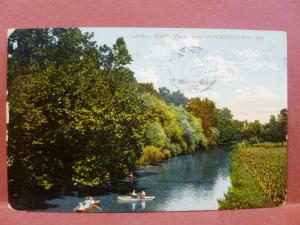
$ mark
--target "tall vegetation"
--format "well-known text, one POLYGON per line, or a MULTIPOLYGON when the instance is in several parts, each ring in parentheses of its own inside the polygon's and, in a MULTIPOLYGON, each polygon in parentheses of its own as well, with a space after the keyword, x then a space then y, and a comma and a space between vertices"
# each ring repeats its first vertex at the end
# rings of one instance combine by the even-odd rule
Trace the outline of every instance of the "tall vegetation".
POLYGON ((219 200, 220 209, 232 209, 247 208, 268 207, 281 205, 285 202, 286 198, 287 161, 286 146, 282 147, 283 146, 270 143, 266 143, 262 144, 248 146, 246 145, 238 145, 235 150, 231 154, 231 166, 230 170, 232 186, 227 194, 226 193, 224 199, 219 200))
POLYGON ((186 106, 186 105, 188 102, 188 98, 184 96, 184 94, 178 90, 176 91, 171 92, 168 88, 164 87, 160 87, 162 88, 159 88, 159 93, 162 99, 168 104, 170 104, 176 106, 186 106))
POLYGON ((287 110, 283 109, 277 117, 271 116, 269 124, 262 124, 258 122, 236 121, 228 108, 218 109, 212 100, 196 98, 189 99, 179 91, 170 91, 164 86, 157 91, 151 83, 138 83, 128 66, 132 60, 123 38, 118 38, 112 46, 103 45, 99 47, 93 39, 93 34, 83 33, 78 29, 62 29, 34 29, 16 30, 8 39, 8 95, 10 119, 8 130, 8 155, 10 186, 15 193, 27 192, 36 188, 43 190, 69 185, 94 187, 104 183, 115 182, 122 179, 135 170, 137 166, 151 164, 170 157, 189 153, 215 145, 235 142, 256 143, 264 141, 281 142, 285 141, 287 130, 287 110))
POLYGON ((202 100, 203 99, 197 98, 193 98, 191 99, 190 99, 187 106, 187 110, 193 114, 196 117, 201 119, 204 131, 205 134, 210 144, 215 141, 214 140, 214 136, 213 129, 215 127, 217 118, 217 110, 214 102, 206 98, 202 100))
POLYGON ((242 140, 241 139, 241 131, 243 127, 243 122, 234 119, 232 114, 230 110, 228 108, 225 108, 221 109, 217 109, 217 118, 215 127, 219 132, 219 136, 218 143, 222 144, 223 143, 228 143, 238 141, 242 140))
POLYGON ((270 118, 270 119, 269 123, 265 124, 264 129, 264 136, 266 140, 274 142, 281 142, 283 146, 284 141, 286 141, 287 137, 287 109, 282 109, 278 115, 277 114, 277 119, 276 117, 272 115, 270 118))
POLYGON ((108 55, 104 56, 100 50, 91 39, 91 35, 83 34, 77 29, 45 29, 42 33, 44 38, 48 37, 48 41, 40 43, 40 30, 22 30, 15 32, 9 40, 11 48, 9 54, 9 97, 10 108, 9 141, 10 174, 17 189, 21 183, 23 191, 32 186, 37 186, 45 189, 68 184, 91 186, 98 185, 104 182, 117 180, 135 168, 137 159, 141 156, 145 120, 143 100, 138 93, 137 84, 132 72, 125 65, 131 62, 125 44, 122 38, 118 39, 108 55), (30 52, 29 48, 39 45, 30 52))
POLYGON ((145 139, 146 140, 145 144, 159 147, 170 152, 172 156, 189 153, 199 149, 203 149, 207 147, 207 141, 203 132, 201 121, 188 112, 181 106, 177 106, 169 105, 161 98, 151 84, 146 88, 142 85, 144 87, 142 91, 145 105, 147 109, 145 115, 148 121, 147 124, 145 139))
POLYGON ((138 166, 154 163, 160 160, 206 148, 207 142, 201 121, 185 110, 182 101, 188 99, 177 93, 180 104, 168 105, 150 83, 138 84, 133 73, 127 66, 132 60, 123 38, 118 38, 113 46, 99 46, 92 40, 93 34, 83 33, 78 29, 71 29, 49 29, 17 30, 9 37, 8 74, 8 95, 10 119, 8 147, 10 187, 14 193, 22 194, 37 189, 46 190, 69 185, 94 187, 107 182, 114 182, 125 177, 138 166))

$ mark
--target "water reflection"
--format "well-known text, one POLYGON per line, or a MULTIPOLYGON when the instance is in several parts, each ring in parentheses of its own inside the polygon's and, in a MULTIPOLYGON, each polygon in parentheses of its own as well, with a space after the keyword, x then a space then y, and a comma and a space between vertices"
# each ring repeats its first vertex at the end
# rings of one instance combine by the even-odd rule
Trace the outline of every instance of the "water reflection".
POLYGON ((160 200, 153 202, 149 202, 149 205, 146 210, 153 210, 158 211, 165 210, 170 211, 193 210, 217 209, 218 207, 217 199, 222 198, 230 186, 228 154, 230 149, 211 149, 208 151, 199 153, 192 155, 174 158, 158 167, 154 167, 146 168, 147 172, 155 172, 159 171, 158 175, 143 177, 137 180, 137 187, 147 187, 147 191, 153 195, 157 196, 160 200))
MULTIPOLYGON (((120 194, 126 194, 134 189, 138 191, 144 190, 148 196, 153 196, 157 197, 153 201, 131 202, 121 202, 117 200, 118 193, 97 194, 93 194, 94 198, 101 201, 100 207, 106 212, 128 212, 159 211, 174 211, 197 210, 209 210, 218 208, 217 200, 221 198, 227 192, 230 185, 229 168, 229 157, 230 147, 223 147, 221 148, 211 149, 191 155, 182 156, 173 158, 158 165, 148 167, 136 172, 135 176, 138 178, 132 182, 120 183, 117 189, 120 194)), ((54 211, 72 211, 75 206, 83 199, 77 193, 64 196, 60 198, 55 198, 47 201, 48 208, 39 210, 54 211)))

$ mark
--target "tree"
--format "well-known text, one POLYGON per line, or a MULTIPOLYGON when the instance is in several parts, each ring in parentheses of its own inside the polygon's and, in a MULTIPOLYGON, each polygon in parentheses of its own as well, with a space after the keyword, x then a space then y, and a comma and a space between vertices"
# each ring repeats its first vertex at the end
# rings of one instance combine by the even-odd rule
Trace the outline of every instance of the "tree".
POLYGON ((144 145, 147 146, 154 146, 158 147, 162 149, 170 149, 170 141, 166 134, 165 133, 162 126, 159 121, 155 121, 151 122, 148 121, 145 126, 145 135, 144 140, 145 138, 144 145))
POLYGON ((265 136, 266 140, 274 142, 276 142, 276 141, 278 138, 277 127, 278 129, 277 124, 276 117, 273 115, 271 115, 270 118, 269 123, 265 124, 264 128, 265 130, 265 136))
MULTIPOLYGON (((9 83, 16 77, 29 75, 32 73, 41 72, 50 66, 57 68, 66 66, 70 64, 77 65, 76 70, 82 69, 87 64, 92 64, 96 70, 99 66, 99 57, 97 47, 95 42, 91 41, 93 34, 86 33, 82 34, 80 30, 76 28, 67 28, 51 29, 45 28, 43 29, 19 29, 12 33, 8 40, 8 79, 9 83)), ((70 66, 64 69, 71 69, 70 66)))
POLYGON ((215 127, 217 119, 217 110, 214 102, 206 98, 202 100, 199 98, 193 98, 191 99, 190 99, 187 105, 187 111, 191 112, 194 116, 200 119, 201 119, 202 125, 204 132, 205 135, 208 140, 208 144, 210 145, 211 136, 213 135, 212 130, 213 127, 215 127))
POLYGON ((34 30, 26 30, 11 37, 10 62, 11 63, 9 89, 10 116, 8 148, 10 162, 9 173, 13 180, 16 191, 28 191, 34 188, 48 189, 65 185, 94 186, 109 181, 113 182, 124 177, 136 167, 136 160, 141 156, 144 133, 145 118, 144 113, 145 109, 143 100, 138 91, 138 85, 132 73, 126 66, 130 59, 123 39, 118 39, 112 50, 114 55, 112 67, 103 69, 100 65, 101 53, 95 44, 90 40, 91 35, 82 33, 77 29, 54 29, 47 30, 43 33, 50 44, 35 45, 36 36, 34 30), (25 35, 24 49, 29 48, 33 50, 26 53, 17 43, 23 39, 18 35, 25 35), (44 61, 38 61, 39 57, 35 58, 36 50, 44 61), (22 53, 27 54, 25 60, 28 64, 23 63, 22 53), (26 71, 26 73, 17 73, 20 71, 26 71), (57 57, 54 61, 53 56, 57 57))
POLYGON ((213 127, 211 127, 210 130, 210 134, 208 138, 208 144, 209 142, 211 146, 216 146, 218 144, 220 136, 220 134, 217 128, 213 127))
POLYGON ((141 94, 149 93, 150 94, 153 96, 157 97, 155 98, 160 98, 160 94, 156 91, 153 85, 153 83, 138 83, 138 89, 141 94))
POLYGON ((188 102, 188 98, 184 96, 184 94, 179 91, 179 90, 171 92, 170 90, 165 87, 161 87, 160 89, 159 87, 159 93, 161 97, 167 104, 177 106, 186 106, 187 102, 188 102))
POLYGON ((286 141, 287 133, 287 117, 288 117, 286 109, 282 109, 278 115, 277 114, 277 119, 273 114, 270 118, 270 119, 269 123, 265 124, 264 129, 264 135, 266 140, 274 142, 282 142, 286 141))
POLYGON ((287 127, 288 117, 288 113, 287 109, 282 109, 277 117, 278 125, 278 131, 279 135, 278 133, 279 138, 278 136, 279 141, 281 141, 283 146, 283 142, 287 140, 287 127))
POLYGON ((169 106, 162 100, 146 92, 143 97, 146 109, 145 116, 147 120, 152 122, 159 121, 170 143, 171 153, 173 155, 181 154, 187 152, 187 145, 184 139, 183 131, 179 124, 177 120, 176 111, 169 106))
POLYGON ((17 30, 11 34, 8 40, 8 79, 9 83, 14 77, 19 76, 23 76, 30 72, 30 70, 33 66, 43 68, 45 68, 47 61, 53 59, 53 50, 52 48, 54 39, 50 38, 50 29, 39 29, 31 30, 25 29, 23 30, 17 30))
POLYGON ((172 107, 176 110, 177 120, 179 124, 183 131, 184 137, 185 142, 187 143, 188 151, 190 152, 194 152, 195 150, 204 149, 207 147, 207 140, 203 132, 203 127, 202 129, 201 121, 188 112, 182 107, 178 106, 180 107, 172 107))
POLYGON ((217 116, 216 127, 219 132, 219 143, 229 143, 234 141, 238 141, 240 137, 240 133, 241 125, 240 127, 238 121, 234 120, 230 110, 228 108, 224 108, 222 109, 217 109, 217 116))
POLYGON ((111 48, 106 45, 101 46, 99 47, 100 57, 99 55, 100 61, 100 66, 105 70, 110 70, 128 65, 132 62, 132 59, 127 49, 126 44, 123 38, 121 37, 116 40, 116 42, 113 46, 113 48, 111 48))

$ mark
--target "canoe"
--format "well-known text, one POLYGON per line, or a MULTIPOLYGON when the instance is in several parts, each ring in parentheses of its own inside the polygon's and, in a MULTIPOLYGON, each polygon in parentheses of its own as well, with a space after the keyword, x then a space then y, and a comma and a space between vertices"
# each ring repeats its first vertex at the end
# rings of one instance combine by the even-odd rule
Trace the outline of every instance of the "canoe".
POLYGON ((144 199, 136 198, 131 196, 125 195, 119 195, 118 198, 118 200, 123 201, 129 201, 133 202, 138 201, 147 201, 154 200, 155 198, 155 196, 145 196, 144 199))
POLYGON ((80 206, 80 205, 73 209, 75 210, 72 211, 77 212, 90 212, 94 209, 99 209, 100 201, 95 201, 94 205, 93 203, 89 208, 83 207, 85 206, 80 206))

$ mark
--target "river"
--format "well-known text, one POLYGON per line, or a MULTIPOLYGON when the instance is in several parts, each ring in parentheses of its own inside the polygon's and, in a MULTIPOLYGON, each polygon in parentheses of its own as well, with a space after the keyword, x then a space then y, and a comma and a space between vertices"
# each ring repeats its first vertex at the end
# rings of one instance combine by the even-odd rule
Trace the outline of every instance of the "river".
MULTIPOLYGON (((150 166, 138 171, 134 174, 137 178, 133 181, 118 184, 121 188, 119 193, 124 194, 134 189, 138 191, 144 190, 148 195, 157 197, 152 201, 134 203, 130 202, 121 202, 117 200, 118 193, 113 192, 100 195, 94 195, 94 199, 102 201, 100 206, 104 212, 116 212, 169 211, 207 210, 218 209, 218 199, 222 198, 227 191, 231 184, 229 173, 229 156, 232 146, 223 146, 192 154, 176 157, 170 159, 162 162, 154 166, 150 166)), ((84 199, 75 192, 75 193, 47 200, 46 205, 43 209, 36 209, 39 211, 72 211, 75 206, 84 199)))

